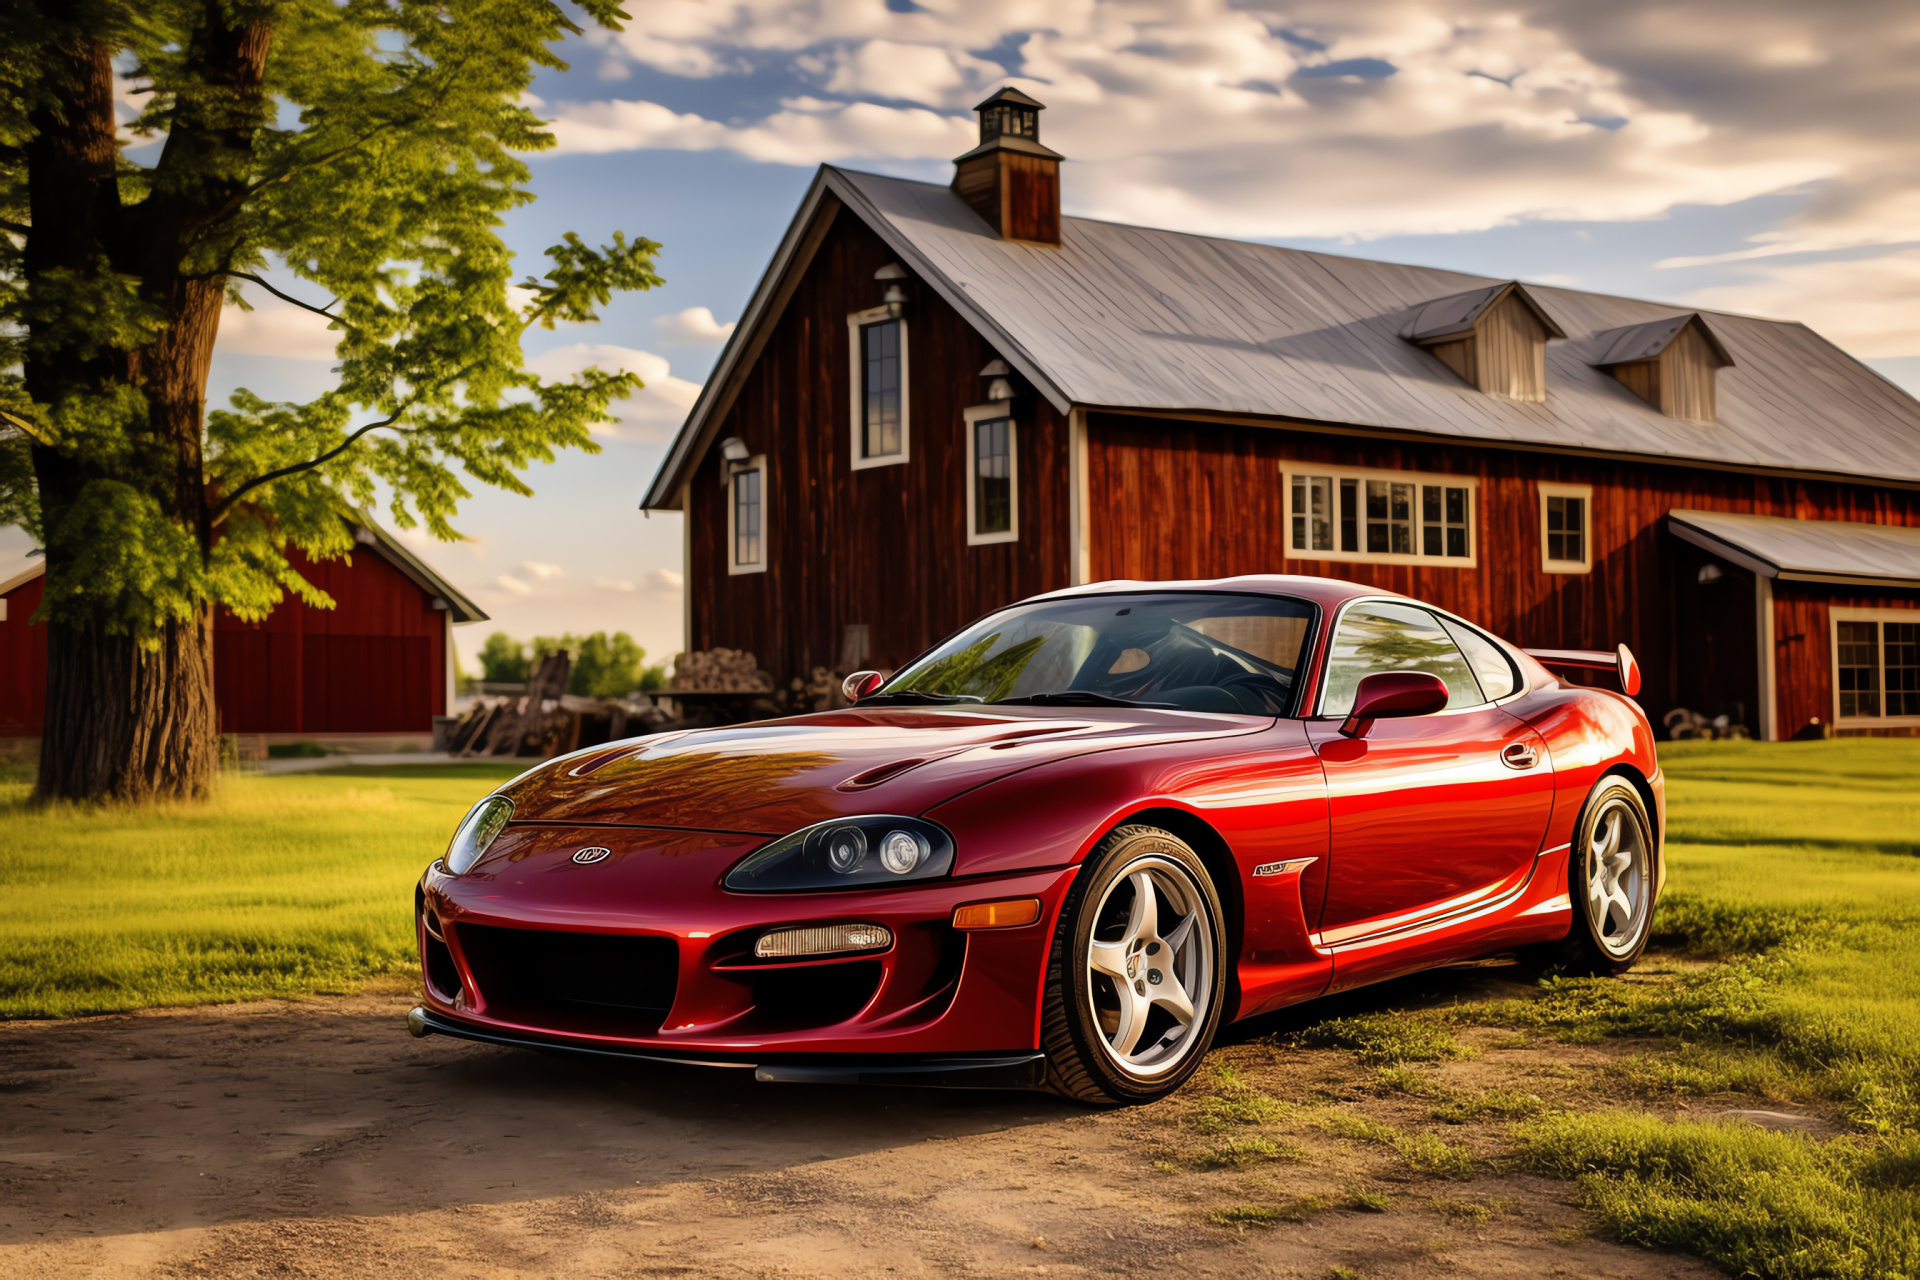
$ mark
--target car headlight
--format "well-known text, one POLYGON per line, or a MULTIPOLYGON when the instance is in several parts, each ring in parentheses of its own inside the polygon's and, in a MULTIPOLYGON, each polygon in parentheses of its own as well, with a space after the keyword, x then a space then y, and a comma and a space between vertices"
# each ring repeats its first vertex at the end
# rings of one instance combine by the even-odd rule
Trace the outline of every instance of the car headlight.
POLYGON ((477 862, 512 817, 514 810, 513 802, 501 794, 485 798, 472 808, 457 828, 445 857, 448 872, 455 875, 464 874, 477 862))
POLYGON ((953 865, 954 847, 951 837, 936 824, 909 817, 864 816, 833 820, 803 829, 770 843, 735 866, 724 879, 726 888, 744 891, 791 891, 875 887, 948 875, 953 865))

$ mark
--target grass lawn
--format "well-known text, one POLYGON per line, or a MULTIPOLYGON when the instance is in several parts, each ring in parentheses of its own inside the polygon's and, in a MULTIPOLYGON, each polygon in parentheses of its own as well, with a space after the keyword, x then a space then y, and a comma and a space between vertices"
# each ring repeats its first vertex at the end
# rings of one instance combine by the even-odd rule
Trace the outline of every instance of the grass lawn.
POLYGON ((0 1017, 45 1017, 347 990, 373 977, 408 970, 415 964, 410 892, 422 869, 443 850, 459 817, 473 802, 519 771, 518 765, 452 765, 341 769, 305 774, 225 778, 213 803, 148 811, 30 808, 25 780, 0 781, 0 1017))
POLYGON ((1737 1274, 1779 1278, 1920 1276, 1920 778, 1920 740, 1843 740, 1806 744, 1684 743, 1663 748, 1670 810, 1669 888, 1659 924, 1696 955, 1717 960, 1669 984, 1551 983, 1544 999, 1508 1012, 1511 1021, 1575 1038, 1618 1033, 1659 1036, 1663 1047, 1628 1064, 1627 1073, 1654 1093, 1725 1097, 1721 1107, 1754 1106, 1753 1095, 1788 1108, 1825 1103, 1851 1124, 1851 1132, 1825 1140, 1734 1124, 1669 1123, 1635 1111, 1561 1113, 1518 1128, 1520 1156, 1538 1170, 1578 1180, 1589 1207, 1611 1233, 1634 1243, 1693 1251, 1737 1274))
MULTIPOLYGON (((1569 1040, 1638 1036, 1650 1047, 1615 1068, 1612 1094, 1647 1100, 1702 1098, 1694 1113, 1763 1105, 1824 1111, 1843 1129, 1820 1139, 1732 1123, 1673 1123, 1644 1109, 1514 1112, 1513 1153, 1524 1166, 1576 1181, 1601 1228, 1629 1242, 1694 1251, 1735 1274, 1782 1278, 1920 1276, 1920 740, 1844 740, 1816 744, 1690 743, 1668 745, 1670 882, 1656 924, 1669 950, 1640 982, 1547 977, 1538 998, 1328 1020, 1309 1033, 1383 1071, 1450 1052, 1448 1027, 1471 1020, 1569 1040)), ((228 779, 213 804, 145 812, 29 809, 24 782, 0 780, 0 1016, 50 1016, 339 990, 413 967, 409 889, 468 805, 514 772, 499 766, 449 766, 228 779)))

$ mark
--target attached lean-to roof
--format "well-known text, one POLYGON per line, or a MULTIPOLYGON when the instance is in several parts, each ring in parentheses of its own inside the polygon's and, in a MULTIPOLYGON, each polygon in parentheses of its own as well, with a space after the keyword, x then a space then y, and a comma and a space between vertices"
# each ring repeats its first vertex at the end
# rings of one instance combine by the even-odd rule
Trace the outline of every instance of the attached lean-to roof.
POLYGON ((1867 478, 1920 485, 1920 403, 1801 324, 1716 312, 1699 313, 1734 365, 1718 372, 1718 422, 1703 426, 1666 417, 1596 365, 1617 345, 1623 328, 1689 317, 1691 309, 1548 286, 1526 286, 1525 294, 1568 338, 1548 346, 1545 403, 1521 403, 1477 391, 1405 336, 1428 304, 1466 294, 1495 298, 1507 282, 1466 274, 1066 217, 1059 248, 1002 240, 946 186, 822 167, 788 235, 645 499, 647 508, 675 507, 686 468, 701 456, 742 354, 757 350, 750 329, 776 320, 780 280, 816 211, 830 200, 843 204, 885 240, 903 263, 980 331, 1055 406, 1274 418, 1523 447, 1628 455, 1743 469, 1867 478))
POLYGON ((1885 586, 1920 587, 1920 528, 1856 522, 1808 520, 1683 509, 1668 512, 1673 533, 1761 576, 1785 580, 1885 586))

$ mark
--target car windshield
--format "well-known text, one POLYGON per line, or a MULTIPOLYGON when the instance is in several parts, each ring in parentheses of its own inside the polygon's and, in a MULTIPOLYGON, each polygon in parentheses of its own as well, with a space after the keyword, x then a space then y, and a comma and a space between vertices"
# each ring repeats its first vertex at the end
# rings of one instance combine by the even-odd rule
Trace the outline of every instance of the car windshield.
POLYGON ((970 702, 1080 706, 1149 706, 1208 712, 1282 715, 1292 706, 1296 667, 1313 613, 1305 602, 1268 596, 1171 592, 1086 596, 1019 606, 995 615, 952 638, 898 674, 866 702, 970 702))

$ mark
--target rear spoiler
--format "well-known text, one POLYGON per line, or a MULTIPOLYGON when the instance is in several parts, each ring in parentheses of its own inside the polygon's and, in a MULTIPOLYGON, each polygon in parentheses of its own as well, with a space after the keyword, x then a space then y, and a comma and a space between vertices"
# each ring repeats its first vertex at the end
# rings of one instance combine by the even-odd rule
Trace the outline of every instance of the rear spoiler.
POLYGON ((1616 674, 1621 690, 1629 697, 1637 695, 1641 687, 1641 674, 1637 662, 1629 648, 1623 643, 1613 652, 1589 650, 1527 649, 1521 650, 1543 665, 1552 668, 1609 671, 1616 674))

